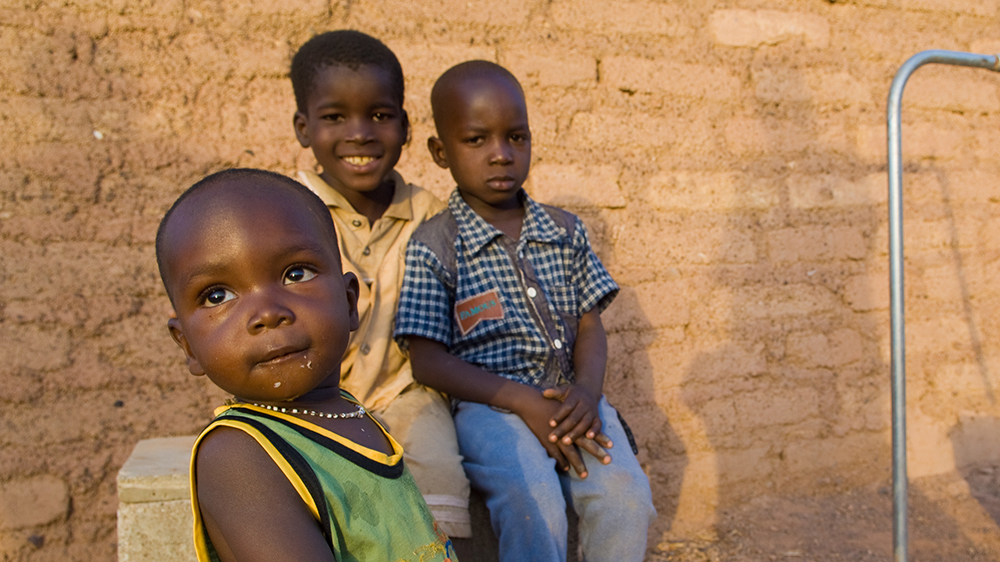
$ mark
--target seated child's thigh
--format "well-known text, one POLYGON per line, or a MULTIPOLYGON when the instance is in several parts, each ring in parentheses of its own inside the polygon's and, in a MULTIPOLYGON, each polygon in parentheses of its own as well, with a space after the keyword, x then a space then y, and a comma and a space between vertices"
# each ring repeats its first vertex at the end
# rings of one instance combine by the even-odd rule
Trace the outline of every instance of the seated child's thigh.
POLYGON ((483 488, 485 479, 507 481, 509 486, 516 486, 526 489, 534 483, 548 482, 558 489, 559 485, 555 462, 521 418, 515 414, 497 410, 484 404, 463 401, 458 403, 454 416, 456 430, 467 473, 477 488, 483 488))
POLYGON ((379 415, 386 422, 391 435, 403 446, 405 462, 430 509, 442 528, 449 536, 461 538, 472 536, 468 508, 470 487, 463 468, 449 402, 439 393, 422 385, 413 384, 391 402, 379 415))
POLYGON ((640 519, 654 516, 650 486, 647 477, 632 450, 616 410, 602 396, 599 407, 603 432, 612 440, 613 446, 609 451, 613 460, 609 465, 598 463, 591 455, 583 454, 589 476, 582 480, 573 470, 562 477, 568 480, 570 494, 579 513, 585 507, 579 504, 591 501, 602 501, 602 497, 624 508, 629 506, 637 511, 640 519))

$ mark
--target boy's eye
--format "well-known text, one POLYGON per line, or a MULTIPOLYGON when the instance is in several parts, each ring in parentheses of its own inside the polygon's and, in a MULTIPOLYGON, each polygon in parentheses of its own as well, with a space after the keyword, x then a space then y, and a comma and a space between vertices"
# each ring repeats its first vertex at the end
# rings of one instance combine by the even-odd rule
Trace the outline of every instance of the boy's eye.
POLYGON ((393 118, 393 114, 386 112, 375 112, 372 117, 374 121, 385 121, 393 118))
POLYGON ((338 122, 344 119, 343 115, 338 113, 333 113, 329 114, 321 115, 321 119, 325 120, 338 122))
POLYGON ((224 303, 235 298, 235 294, 230 290, 222 288, 214 288, 206 293, 203 299, 203 306, 208 307, 214 307, 224 303))
POLYGON ((310 280, 316 276, 316 272, 303 266, 294 266, 285 271, 284 277, 284 285, 304 282, 310 280))
POLYGON ((526 142, 529 138, 527 134, 515 133, 517 134, 512 134, 510 138, 514 142, 521 143, 526 142))
POLYGON ((484 137, 480 136, 470 137, 466 138, 464 142, 467 144, 475 146, 483 143, 484 137))

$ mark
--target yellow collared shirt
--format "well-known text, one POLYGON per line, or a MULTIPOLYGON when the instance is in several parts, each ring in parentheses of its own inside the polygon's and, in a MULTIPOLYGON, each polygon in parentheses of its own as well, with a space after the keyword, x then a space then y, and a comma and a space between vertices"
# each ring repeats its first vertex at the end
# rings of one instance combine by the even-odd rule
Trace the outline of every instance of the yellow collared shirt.
POLYGON ((344 271, 355 272, 360 282, 358 309, 360 322, 358 330, 352 333, 341 367, 341 387, 356 396, 367 408, 377 411, 384 409, 395 397, 413 381, 410 363, 392 338, 393 326, 403 278, 406 247, 412 233, 421 223, 444 209, 445 204, 427 190, 405 182, 397 172, 391 172, 396 186, 393 199, 381 218, 370 224, 365 216, 356 212, 349 202, 314 172, 300 171, 297 179, 315 192, 328 206, 337 230, 344 271))

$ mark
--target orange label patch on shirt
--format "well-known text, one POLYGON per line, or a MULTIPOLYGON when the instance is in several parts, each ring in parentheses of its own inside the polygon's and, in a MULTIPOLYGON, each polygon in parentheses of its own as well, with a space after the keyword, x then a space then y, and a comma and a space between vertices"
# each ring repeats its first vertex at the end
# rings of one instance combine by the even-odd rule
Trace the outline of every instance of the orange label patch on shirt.
POLYGON ((467 298, 455 304, 455 313, 462 335, 466 335, 477 325, 482 321, 496 319, 504 319, 504 314, 497 291, 495 289, 467 298))

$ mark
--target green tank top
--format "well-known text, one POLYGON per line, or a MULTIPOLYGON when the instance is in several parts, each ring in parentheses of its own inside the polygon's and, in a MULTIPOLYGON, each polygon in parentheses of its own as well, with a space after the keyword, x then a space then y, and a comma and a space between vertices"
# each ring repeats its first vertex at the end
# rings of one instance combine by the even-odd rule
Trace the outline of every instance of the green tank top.
MULTIPOLYGON (((377 560, 391 562, 457 562, 449 539, 438 530, 433 518, 403 461, 402 447, 379 425, 392 445, 393 454, 389 455, 369 449, 316 425, 294 417, 245 404, 217 408, 215 419, 195 441, 190 470, 195 546, 199 562, 219 562, 202 520, 197 499, 195 460, 201 440, 216 427, 225 426, 241 430, 253 437, 269 455, 293 486, 318 522, 336 560, 344 562, 377 560)), ((356 403, 353 397, 342 391, 344 397, 356 403)))

